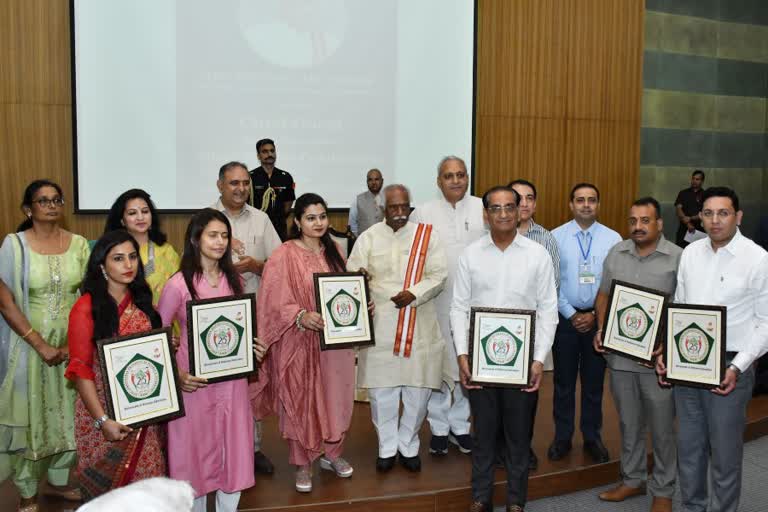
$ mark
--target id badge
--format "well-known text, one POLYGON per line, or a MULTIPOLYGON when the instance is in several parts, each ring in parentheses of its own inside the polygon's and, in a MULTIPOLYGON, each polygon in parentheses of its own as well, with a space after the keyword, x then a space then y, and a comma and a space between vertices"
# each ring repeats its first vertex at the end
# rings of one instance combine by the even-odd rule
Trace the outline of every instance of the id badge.
POLYGON ((596 277, 592 270, 592 265, 588 263, 584 263, 579 265, 579 284, 586 285, 596 284, 596 277))

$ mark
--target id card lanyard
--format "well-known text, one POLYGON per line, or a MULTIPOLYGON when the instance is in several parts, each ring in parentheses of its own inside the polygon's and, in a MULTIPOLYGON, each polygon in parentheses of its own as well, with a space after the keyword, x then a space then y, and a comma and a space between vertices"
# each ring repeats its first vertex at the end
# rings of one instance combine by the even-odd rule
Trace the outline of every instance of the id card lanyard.
POLYGON ((590 256, 593 239, 590 235, 588 246, 586 252, 581 241, 581 236, 576 235, 577 240, 582 258, 583 258, 582 262, 579 266, 579 285, 591 285, 596 283, 596 277, 591 265, 590 256))

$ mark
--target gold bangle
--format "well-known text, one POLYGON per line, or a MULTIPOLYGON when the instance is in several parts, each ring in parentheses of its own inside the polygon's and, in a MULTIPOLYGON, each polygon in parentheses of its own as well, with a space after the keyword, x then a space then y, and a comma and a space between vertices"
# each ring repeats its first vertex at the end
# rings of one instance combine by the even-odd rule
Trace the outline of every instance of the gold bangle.
POLYGON ((29 335, 34 331, 34 328, 30 327, 30 328, 22 337, 22 339, 26 340, 29 335))

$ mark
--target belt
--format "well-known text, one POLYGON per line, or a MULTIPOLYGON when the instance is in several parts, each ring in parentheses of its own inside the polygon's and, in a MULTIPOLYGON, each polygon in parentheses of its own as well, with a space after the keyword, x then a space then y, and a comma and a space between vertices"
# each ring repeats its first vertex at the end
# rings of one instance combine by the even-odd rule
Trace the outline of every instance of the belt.
POLYGON ((592 313, 594 312, 594 308, 581 309, 579 308, 573 308, 579 313, 592 313))

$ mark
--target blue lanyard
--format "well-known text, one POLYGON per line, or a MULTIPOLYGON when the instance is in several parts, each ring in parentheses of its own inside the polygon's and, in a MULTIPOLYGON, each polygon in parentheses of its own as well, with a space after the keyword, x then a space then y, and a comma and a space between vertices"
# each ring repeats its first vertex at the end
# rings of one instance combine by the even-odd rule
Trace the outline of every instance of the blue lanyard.
POLYGON ((578 233, 577 236, 576 236, 580 251, 583 257, 583 261, 587 264, 591 250, 593 239, 590 235, 589 239, 589 243, 586 253, 584 250, 583 246, 581 242, 581 235, 580 237, 578 233))

